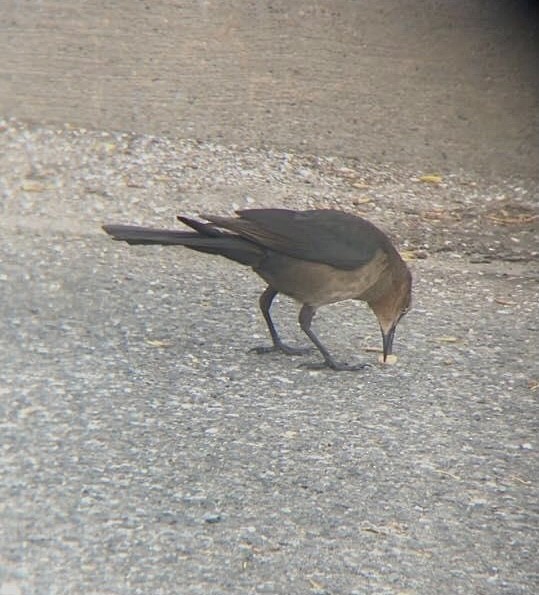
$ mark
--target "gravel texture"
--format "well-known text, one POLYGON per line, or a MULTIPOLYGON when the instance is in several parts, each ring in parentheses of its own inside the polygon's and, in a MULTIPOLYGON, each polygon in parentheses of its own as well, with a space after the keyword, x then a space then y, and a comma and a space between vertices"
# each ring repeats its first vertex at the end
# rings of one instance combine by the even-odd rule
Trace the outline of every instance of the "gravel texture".
MULTIPOLYGON (((525 180, 480 180, 459 172, 441 179, 421 177, 437 173, 386 169, 348 160, 126 134, 30 126, 11 120, 0 122, 0 177, 2 242, 0 246, 0 448, 0 594, 255 594, 532 594, 538 592, 538 489, 537 436, 539 369, 537 186, 525 180), (398 362, 392 366, 379 366, 371 349, 381 345, 374 317, 364 306, 349 302, 321 309, 313 324, 332 351, 342 359, 367 361, 373 365, 358 374, 306 370, 297 366, 313 356, 256 355, 248 349, 269 340, 255 300, 264 286, 252 272, 235 264, 180 249, 133 247, 111 241, 99 228, 103 221, 172 226, 177 213, 221 212, 254 206, 335 207, 362 214, 392 233, 415 274, 414 308, 399 326, 395 346, 398 362)), ((275 315, 284 336, 301 343, 292 302, 282 298, 275 315)))

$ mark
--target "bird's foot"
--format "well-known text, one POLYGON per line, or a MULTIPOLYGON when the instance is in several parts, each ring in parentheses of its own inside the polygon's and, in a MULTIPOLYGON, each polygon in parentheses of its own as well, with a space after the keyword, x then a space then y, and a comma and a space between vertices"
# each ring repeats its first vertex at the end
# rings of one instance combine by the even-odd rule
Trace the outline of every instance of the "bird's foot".
POLYGON ((312 370, 316 370, 331 369, 335 371, 359 371, 372 366, 368 363, 354 364, 350 364, 345 362, 327 361, 323 362, 308 362, 300 364, 299 367, 300 367, 312 370))
POLYGON ((312 347, 292 347, 283 343, 277 345, 265 346, 260 346, 252 348, 248 351, 260 354, 278 352, 283 353, 287 355, 303 355, 311 353, 314 351, 312 347))

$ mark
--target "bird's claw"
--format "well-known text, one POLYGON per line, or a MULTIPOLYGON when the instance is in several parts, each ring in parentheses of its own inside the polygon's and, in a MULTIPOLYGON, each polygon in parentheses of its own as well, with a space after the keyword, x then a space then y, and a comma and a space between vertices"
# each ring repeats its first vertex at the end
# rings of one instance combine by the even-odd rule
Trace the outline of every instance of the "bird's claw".
POLYGON ((264 346, 259 346, 251 348, 248 352, 253 352, 259 354, 278 352, 293 356, 300 355, 305 355, 313 352, 313 348, 309 347, 292 347, 285 344, 278 345, 264 346))
POLYGON ((345 362, 325 362, 306 362, 299 365, 300 367, 312 370, 316 370, 331 369, 335 371, 359 371, 372 366, 368 363, 354 364, 349 364, 345 362))

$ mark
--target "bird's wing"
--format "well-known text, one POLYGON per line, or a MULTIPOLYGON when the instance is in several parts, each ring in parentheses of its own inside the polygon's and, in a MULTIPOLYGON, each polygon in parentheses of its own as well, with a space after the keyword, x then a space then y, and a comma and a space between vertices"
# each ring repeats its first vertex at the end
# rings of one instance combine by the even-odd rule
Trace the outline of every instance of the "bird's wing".
POLYGON ((327 264, 340 269, 351 270, 362 266, 370 261, 378 249, 391 250, 391 244, 387 236, 372 224, 364 219, 337 210, 315 210, 299 212, 285 209, 253 209, 237 211, 239 217, 231 218, 207 215, 206 219, 219 227, 230 230, 257 244, 280 253, 299 259, 327 264))

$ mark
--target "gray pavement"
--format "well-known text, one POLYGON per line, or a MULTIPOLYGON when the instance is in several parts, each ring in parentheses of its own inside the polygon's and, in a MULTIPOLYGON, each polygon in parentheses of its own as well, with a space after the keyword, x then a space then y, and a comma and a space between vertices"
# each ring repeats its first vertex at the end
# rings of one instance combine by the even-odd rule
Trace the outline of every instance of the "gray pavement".
MULTIPOLYGON (((0 595, 219 595, 224 594, 341 595, 534 595, 539 591, 538 528, 539 267, 538 26, 536 3, 515 0, 434 2, 365 0, 241 2, 43 2, 1 2, 0 55, 0 586, 0 595), (362 373, 313 372, 297 366, 316 357, 257 356, 248 349, 269 341, 256 301, 264 286, 252 272, 231 263, 179 249, 128 246, 112 242, 99 228, 104 221, 171 226, 177 216, 256 207, 341 208, 364 216, 390 232, 414 273, 414 308, 398 328, 395 366, 378 365, 379 332, 373 315, 361 304, 345 303, 321 309, 313 323, 326 344, 342 359, 373 364, 362 373)), ((278 326, 289 341, 305 342, 296 325, 296 305, 284 298, 275 307, 278 326)))
MULTIPOLYGON (((141 135, 119 135, 5 122, 1 126, 0 174, 2 178, 0 340, 1 400, 0 593, 191 594, 252 593, 394 593, 531 594, 537 592, 537 499, 538 295, 537 254, 520 248, 538 236, 533 213, 537 188, 450 178, 433 188, 402 171, 352 170, 349 162, 188 142, 175 144, 141 135), (321 203, 362 212, 391 230, 410 256, 415 279, 414 309, 400 325, 396 341, 397 365, 381 367, 370 349, 381 343, 372 313, 352 302, 321 309, 314 324, 331 349, 345 359, 369 361, 373 366, 358 374, 299 369, 305 358, 250 354, 249 348, 268 341, 256 301, 263 286, 253 273, 232 263, 183 250, 128 246, 110 241, 98 228, 104 219, 172 225, 176 213, 262 205, 317 206, 321 203), (493 207, 510 209, 502 193, 518 197, 523 221, 501 224, 490 217, 493 207), (438 193, 429 203, 463 214, 454 224, 420 215, 431 192, 438 193), (475 243, 450 244, 455 237, 466 237, 466 213, 479 203, 486 209, 472 218, 480 223, 475 243), (506 252, 505 259, 492 259, 491 247, 504 245, 506 252), (409 238, 436 238, 435 228, 446 241, 415 243, 409 238)), ((278 304, 276 317, 284 335, 302 342, 295 323, 296 307, 285 298, 278 304)))
POLYGON ((194 138, 245 147, 261 145, 286 150, 353 157, 367 163, 396 163, 423 170, 453 172, 461 168, 492 177, 513 175, 538 178, 539 128, 539 13, 534 0, 392 0, 270 1, 211 0, 93 2, 42 0, 38 3, 3 0, 0 42, 0 114, 43 123, 74 123, 98 129, 136 131, 175 139, 194 138))

